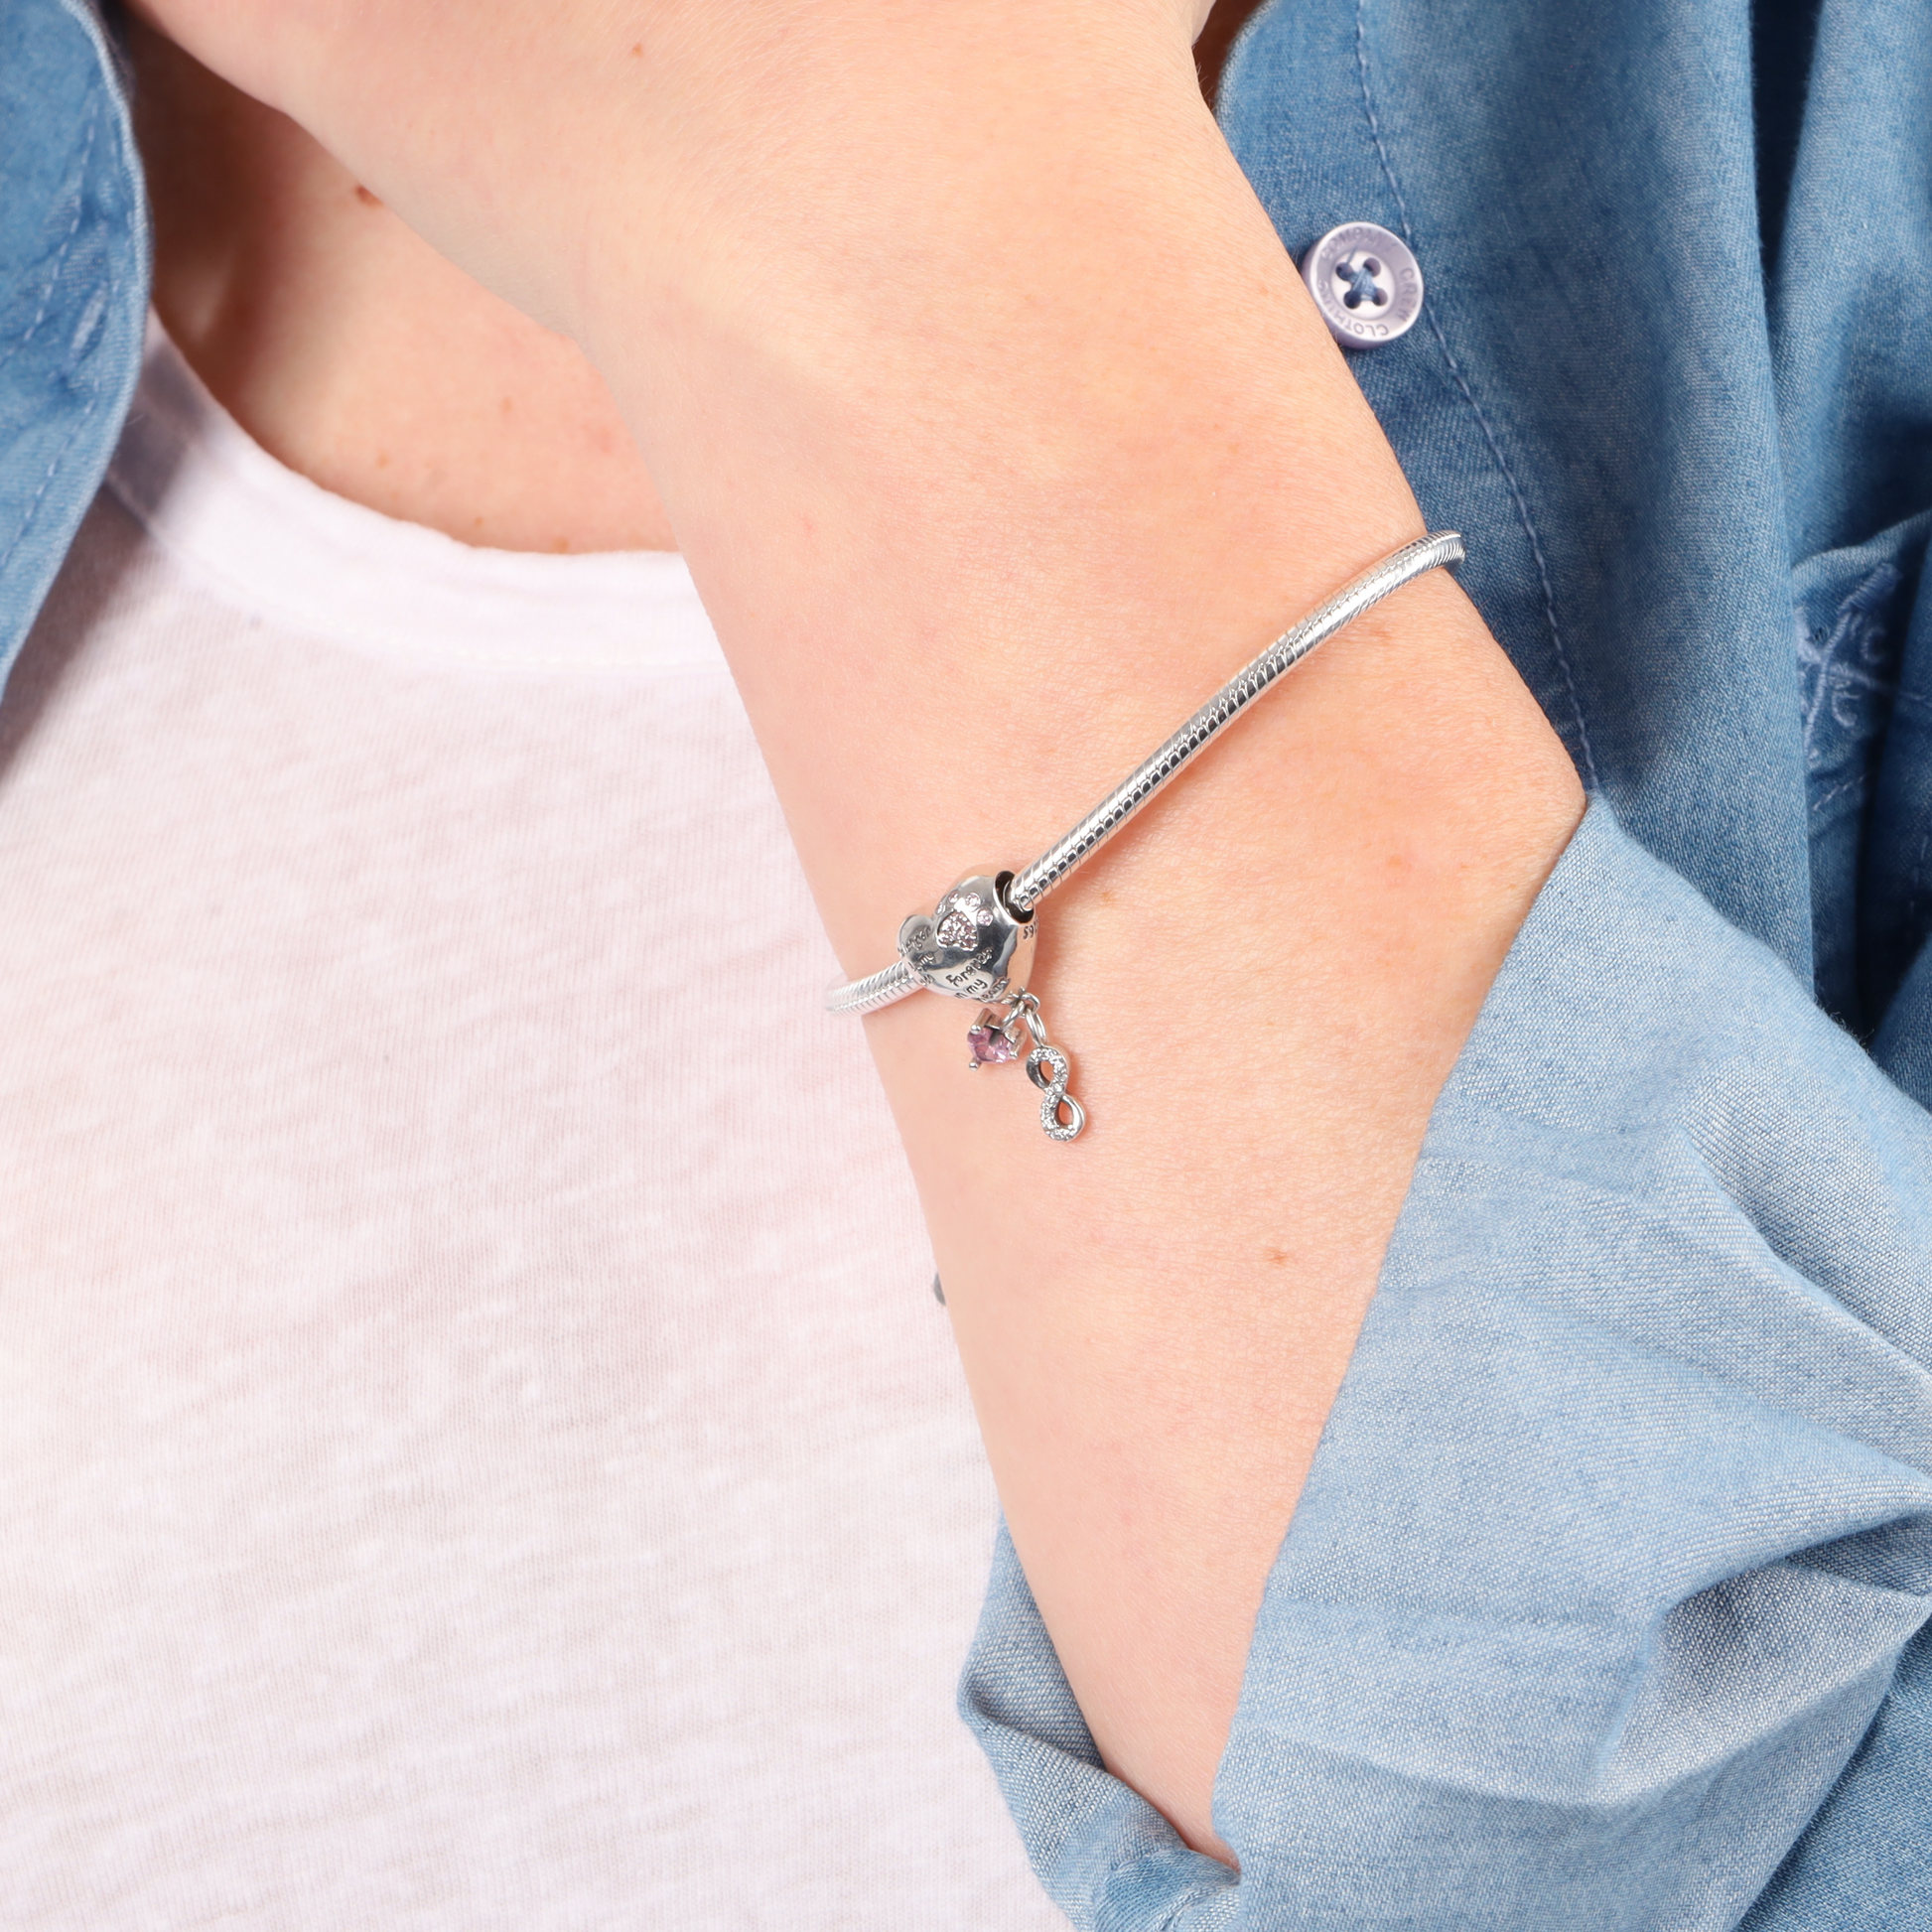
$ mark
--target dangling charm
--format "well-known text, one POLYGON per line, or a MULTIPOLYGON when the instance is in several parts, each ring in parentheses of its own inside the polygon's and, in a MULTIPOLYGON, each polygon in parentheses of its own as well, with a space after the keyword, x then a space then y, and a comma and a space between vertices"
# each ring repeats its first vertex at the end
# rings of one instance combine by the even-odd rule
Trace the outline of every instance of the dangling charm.
POLYGON ((1060 1049, 1042 1041, 1030 1052, 1026 1064, 1027 1075, 1043 1094, 1040 1112, 1042 1131, 1057 1143, 1070 1141, 1078 1136, 1087 1122, 1083 1106, 1068 1092, 1069 1062, 1060 1049))
POLYGON ((968 1032, 969 1070, 1008 1062, 1018 1057, 1019 1047, 1013 1032, 1017 1024, 1017 1015, 1011 1012, 1003 1016, 991 1007, 982 1009, 978 1019, 968 1032))
POLYGON ((1024 1061, 1028 1077, 1041 1093, 1040 1121, 1043 1132, 1057 1143, 1075 1139, 1087 1123, 1084 1109, 1068 1090, 1070 1067, 1066 1054, 1048 1040, 1036 996, 1023 992, 1010 1002, 1004 1015, 993 1007, 984 1008, 967 1035, 972 1069, 1018 1059, 1023 1044, 1022 1028, 1034 1042, 1024 1061))

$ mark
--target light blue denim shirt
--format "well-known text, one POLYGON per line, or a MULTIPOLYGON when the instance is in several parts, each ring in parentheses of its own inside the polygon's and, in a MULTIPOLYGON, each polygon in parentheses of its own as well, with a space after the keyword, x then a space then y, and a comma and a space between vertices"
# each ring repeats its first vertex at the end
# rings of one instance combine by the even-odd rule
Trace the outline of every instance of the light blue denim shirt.
MULTIPOLYGON (((1918 596, 1932 512, 1932 7, 1863 0, 1276 0, 1243 38, 1222 95, 1228 136, 1293 252, 1344 218, 1372 218, 1408 236, 1430 280, 1423 321, 1354 365, 1435 525, 1469 533, 1464 582, 1571 749, 1595 802, 1518 939, 1438 1108, 1362 1338, 1268 1587, 1215 1804, 1241 1875, 1197 1856, 1099 1763, 1009 1547, 1002 1547, 962 1695, 1044 1881, 1077 1925, 1105 1932, 1239 1926, 1888 1932, 1932 1925, 1932 624, 1918 596)), ((114 62, 80 0, 0 0, 0 652, 17 648, 102 472, 135 376, 147 279, 138 174, 114 62)))

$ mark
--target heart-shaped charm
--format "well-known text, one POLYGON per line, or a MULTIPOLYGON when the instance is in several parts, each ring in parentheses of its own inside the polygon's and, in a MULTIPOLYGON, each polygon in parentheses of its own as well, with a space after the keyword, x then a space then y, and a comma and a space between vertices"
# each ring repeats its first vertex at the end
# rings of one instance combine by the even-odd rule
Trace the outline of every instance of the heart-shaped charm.
POLYGON ((978 874, 961 881, 942 897, 931 915, 913 914, 902 923, 898 937, 899 956, 923 986, 936 992, 984 1003, 1011 999, 1027 989, 1036 932, 1033 920, 1017 920, 1004 903, 1001 888, 1010 874, 997 878, 978 874))

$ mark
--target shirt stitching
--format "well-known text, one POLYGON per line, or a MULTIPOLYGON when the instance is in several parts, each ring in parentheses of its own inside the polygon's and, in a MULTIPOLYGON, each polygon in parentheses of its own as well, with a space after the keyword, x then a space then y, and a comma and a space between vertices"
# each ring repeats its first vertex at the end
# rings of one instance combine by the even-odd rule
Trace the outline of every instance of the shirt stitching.
MULTIPOLYGON (((1533 557, 1541 588, 1547 624, 1577 729, 1585 788, 1593 793, 1600 788, 1587 723, 1557 613, 1552 582, 1541 543, 1525 494, 1474 392, 1449 346, 1434 304, 1425 299, 1424 313, 1454 381, 1472 413, 1491 454, 1508 486, 1533 557)), ((1362 101, 1369 131, 1385 178, 1395 203, 1405 239, 1415 252, 1415 238, 1407 207, 1380 131, 1373 103, 1366 46, 1365 16, 1367 0, 1356 0, 1355 45, 1362 101)))
POLYGON ((24 333, 7 350, 9 359, 30 344, 48 314, 59 286, 63 267, 82 222, 86 204, 86 175, 99 125, 99 103, 97 95, 90 103, 84 140, 74 172, 75 200, 73 216, 54 256, 49 278, 36 314, 24 333))
POLYGON ((1829 707, 1846 691, 1898 696, 1896 680, 1882 678, 1849 660, 1853 652, 1867 653, 1884 635, 1879 612, 1903 578, 1895 565, 1885 560, 1863 577, 1838 605, 1831 632, 1816 637, 1800 615, 1798 629, 1799 662, 1814 675, 1815 681, 1806 710, 1802 740, 1808 768, 1817 753, 1819 729, 1829 707))
MULTIPOLYGON (((86 205, 86 173, 99 126, 99 104, 97 96, 89 108, 86 136, 75 171, 75 206, 73 217, 55 255, 52 273, 38 311, 26 331, 6 351, 9 360, 32 341, 52 306, 65 262, 80 227, 86 205)), ((5 572, 32 528, 44 499, 73 445, 91 420, 101 395, 97 384, 61 442, 39 483, 25 505, 11 540, 0 554, 0 572, 5 572)), ((118 293, 118 277, 110 271, 103 311, 111 312, 118 293)))

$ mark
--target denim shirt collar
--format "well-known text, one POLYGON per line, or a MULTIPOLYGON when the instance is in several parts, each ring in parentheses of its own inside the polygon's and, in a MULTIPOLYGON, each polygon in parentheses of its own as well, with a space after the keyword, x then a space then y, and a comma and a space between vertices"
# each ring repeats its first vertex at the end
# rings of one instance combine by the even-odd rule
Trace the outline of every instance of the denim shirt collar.
POLYGON ((143 180, 130 122, 128 73, 116 36, 91 0, 0 0, 0 681, 11 666, 70 544, 116 445, 138 376, 150 281, 151 241, 143 180))

